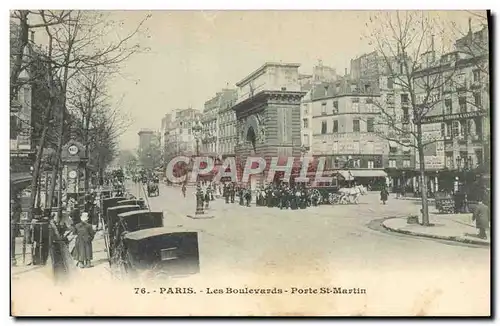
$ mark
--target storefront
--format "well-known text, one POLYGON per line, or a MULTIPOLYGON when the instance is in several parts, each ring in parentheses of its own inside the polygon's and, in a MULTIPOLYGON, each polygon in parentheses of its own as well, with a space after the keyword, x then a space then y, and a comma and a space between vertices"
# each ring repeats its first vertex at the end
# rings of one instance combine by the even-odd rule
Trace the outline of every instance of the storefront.
POLYGON ((387 173, 383 170, 377 170, 373 169, 365 170, 358 170, 351 169, 347 170, 339 170, 338 173, 343 179, 341 183, 345 186, 362 185, 366 187, 370 190, 376 191, 380 190, 388 184, 387 173))

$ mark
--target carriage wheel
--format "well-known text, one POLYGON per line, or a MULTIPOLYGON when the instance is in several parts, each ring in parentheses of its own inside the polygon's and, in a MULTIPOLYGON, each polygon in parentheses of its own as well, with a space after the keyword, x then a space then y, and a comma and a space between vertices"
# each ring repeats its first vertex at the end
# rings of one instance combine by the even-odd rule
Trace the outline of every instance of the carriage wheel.
POLYGON ((322 202, 322 197, 320 191, 317 189, 313 189, 311 193, 311 196, 314 197, 318 198, 318 204, 322 202))

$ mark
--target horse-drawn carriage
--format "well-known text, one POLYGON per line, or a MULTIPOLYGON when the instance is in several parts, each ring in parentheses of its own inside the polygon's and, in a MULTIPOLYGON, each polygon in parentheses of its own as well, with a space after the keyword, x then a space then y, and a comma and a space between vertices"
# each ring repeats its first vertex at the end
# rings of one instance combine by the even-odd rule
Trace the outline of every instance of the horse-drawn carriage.
POLYGON ((123 240, 125 251, 127 268, 132 275, 136 275, 146 272, 150 277, 167 276, 184 276, 199 273, 200 269, 199 260, 199 255, 198 236, 197 232, 175 232, 171 229, 161 227, 156 228, 150 228, 128 233, 124 235, 123 240))
MULTIPOLYGON (((366 194, 367 192, 366 188, 361 185, 350 187, 339 187, 337 176, 333 176, 331 181, 322 181, 316 182, 306 185, 311 202, 315 202, 319 204, 357 204, 360 196, 366 194)), ((330 173, 335 175, 335 172, 330 173)))
POLYGON ((125 250, 123 242, 123 237, 128 233, 150 228, 163 227, 163 212, 151 212, 148 210, 130 210, 125 212, 118 214, 116 220, 114 220, 113 229, 110 228, 110 251, 112 263, 119 264, 126 261, 125 250))
POLYGON ((331 172, 331 181, 315 181, 316 175, 308 173, 309 182, 304 182, 299 179, 294 180, 296 184, 305 183, 305 186, 309 195, 310 201, 317 204, 336 204, 336 194, 338 190, 338 181, 336 177, 331 172))

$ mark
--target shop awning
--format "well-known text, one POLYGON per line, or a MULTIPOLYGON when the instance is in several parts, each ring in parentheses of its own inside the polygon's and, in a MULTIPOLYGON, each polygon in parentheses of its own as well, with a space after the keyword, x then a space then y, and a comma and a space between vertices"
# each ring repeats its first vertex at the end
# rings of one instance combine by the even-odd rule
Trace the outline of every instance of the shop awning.
POLYGON ((338 171, 338 174, 342 176, 342 178, 343 178, 348 181, 353 180, 353 175, 349 172, 351 171, 347 171, 341 170, 342 171, 338 171))
POLYGON ((387 173, 385 171, 381 170, 350 170, 351 174, 355 177, 387 177, 387 173))
POLYGON ((381 170, 346 170, 342 171, 339 171, 339 173, 344 179, 348 180, 352 180, 353 178, 362 177, 387 177, 387 173, 385 171, 381 170))

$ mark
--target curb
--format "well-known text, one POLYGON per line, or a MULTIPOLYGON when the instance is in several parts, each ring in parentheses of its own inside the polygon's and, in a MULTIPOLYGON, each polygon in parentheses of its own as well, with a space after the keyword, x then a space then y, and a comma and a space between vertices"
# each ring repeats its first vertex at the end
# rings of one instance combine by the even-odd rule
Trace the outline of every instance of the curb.
POLYGON ((188 218, 200 220, 198 219, 211 219, 215 217, 216 216, 208 215, 187 215, 188 218))
POLYGON ((462 243, 478 245, 486 247, 490 247, 490 243, 485 242, 483 241, 468 239, 458 236, 447 236, 433 235, 405 230, 403 230, 386 226, 384 222, 387 220, 400 218, 402 217, 391 217, 385 219, 381 222, 381 226, 388 231, 418 237, 433 239, 452 241, 462 243))
MULTIPOLYGON (((395 200, 412 201, 416 201, 421 202, 421 198, 402 197, 398 198, 394 198, 395 200)), ((426 200, 430 203, 435 203, 435 199, 433 198, 429 199, 426 200)))

